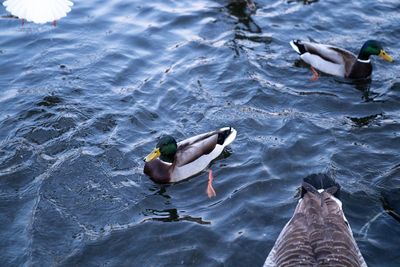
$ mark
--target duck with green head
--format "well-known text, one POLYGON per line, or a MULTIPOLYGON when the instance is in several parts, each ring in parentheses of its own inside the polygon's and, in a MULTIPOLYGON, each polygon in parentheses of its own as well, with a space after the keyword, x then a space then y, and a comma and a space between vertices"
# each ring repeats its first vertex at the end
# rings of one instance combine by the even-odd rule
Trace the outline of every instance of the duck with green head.
MULTIPOLYGON (((144 173, 150 177, 155 183, 172 183, 181 181, 197 174, 206 169, 209 164, 222 153, 225 147, 231 143, 236 138, 236 130, 231 127, 226 127, 218 130, 198 135, 179 142, 169 135, 163 136, 158 142, 154 150, 149 155, 144 158, 145 164, 144 169, 144 173)), ((208 191, 209 195, 216 195, 211 185, 212 177, 211 170, 209 176, 209 184, 208 191)))
POLYGON ((313 80, 318 79, 318 73, 313 68, 325 73, 345 78, 356 79, 362 79, 369 78, 372 73, 372 66, 370 56, 376 55, 389 62, 393 61, 392 57, 387 54, 379 41, 371 40, 366 41, 360 50, 358 56, 344 49, 330 45, 322 44, 310 41, 310 42, 298 40, 292 40, 290 44, 295 51, 299 54, 302 60, 311 65, 314 75, 313 80))

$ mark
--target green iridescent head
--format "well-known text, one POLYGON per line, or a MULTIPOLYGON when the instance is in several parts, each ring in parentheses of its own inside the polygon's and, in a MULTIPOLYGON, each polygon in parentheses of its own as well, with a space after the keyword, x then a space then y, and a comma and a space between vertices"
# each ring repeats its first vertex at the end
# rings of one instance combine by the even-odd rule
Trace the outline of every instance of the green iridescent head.
POLYGON ((161 137, 157 144, 155 149, 148 155, 145 157, 144 161, 148 162, 157 158, 160 157, 161 160, 169 162, 173 162, 177 149, 177 143, 175 139, 171 136, 170 135, 166 135, 162 137, 161 137))
POLYGON ((364 60, 368 60, 371 55, 376 55, 382 58, 386 61, 391 62, 393 61, 392 57, 385 52, 380 42, 375 40, 369 40, 364 43, 364 44, 361 49, 359 54, 358 59, 364 60))

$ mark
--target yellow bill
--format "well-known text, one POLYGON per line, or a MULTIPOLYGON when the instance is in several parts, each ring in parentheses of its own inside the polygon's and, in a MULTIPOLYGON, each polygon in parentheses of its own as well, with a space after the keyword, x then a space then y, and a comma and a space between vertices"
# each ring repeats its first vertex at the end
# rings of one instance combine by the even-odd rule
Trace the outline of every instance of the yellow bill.
POLYGON ((144 161, 147 162, 151 161, 157 158, 161 155, 160 150, 159 148, 155 148, 151 153, 144 158, 144 161))
POLYGON ((392 57, 389 55, 383 50, 381 50, 379 56, 380 57, 386 61, 391 62, 393 61, 392 57))

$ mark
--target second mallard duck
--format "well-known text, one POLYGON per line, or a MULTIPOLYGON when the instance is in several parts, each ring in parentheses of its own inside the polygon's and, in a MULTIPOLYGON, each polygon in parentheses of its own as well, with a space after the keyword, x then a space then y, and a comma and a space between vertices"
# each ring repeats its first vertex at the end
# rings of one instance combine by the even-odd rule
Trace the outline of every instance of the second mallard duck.
MULTIPOLYGON (((358 56, 344 49, 329 45, 297 40, 293 40, 289 43, 295 51, 300 55, 301 59, 313 67, 322 72, 341 77, 355 79, 364 79, 370 77, 372 72, 372 66, 370 58, 371 55, 377 55, 385 60, 385 61, 392 62, 393 58, 385 52, 380 42, 373 40, 366 41, 359 52, 358 56)), ((317 73, 312 69, 314 73, 314 81, 318 77, 317 73)))
POLYGON ((178 143, 173 137, 168 135, 161 138, 152 152, 144 158, 145 164, 144 169, 144 173, 148 175, 154 182, 161 183, 171 183, 183 180, 197 174, 207 168, 211 161, 218 157, 226 146, 230 144, 236 137, 236 130, 230 127, 226 127, 218 130, 202 134, 189 138, 178 143))

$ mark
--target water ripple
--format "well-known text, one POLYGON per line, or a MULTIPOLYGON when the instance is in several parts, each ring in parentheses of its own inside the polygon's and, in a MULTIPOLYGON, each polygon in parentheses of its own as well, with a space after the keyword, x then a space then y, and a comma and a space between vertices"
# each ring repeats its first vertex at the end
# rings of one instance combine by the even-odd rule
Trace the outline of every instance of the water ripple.
MULTIPOLYGON (((393 213, 398 212, 400 104, 399 66, 396 60, 391 65, 374 58, 374 73, 372 79, 363 83, 354 83, 322 74, 317 82, 310 81, 311 72, 287 44, 293 38, 312 38, 357 52, 365 39, 379 39, 395 59, 399 57, 396 47, 400 36, 398 2, 394 0, 335 3, 327 1, 256 1, 257 11, 249 12, 244 5, 215 0, 134 2, 93 0, 76 3, 72 11, 54 27, 50 25, 21 24, 17 19, 5 16, 1 18, 0 58, 4 67, 0 71, 0 223, 1 266, 124 266, 128 265, 143 266, 261 266, 281 229, 291 216, 297 201, 295 195, 302 178, 310 174, 322 172, 332 174, 343 187, 343 204, 357 241, 369 266, 398 266, 399 223, 393 213), (173 185, 156 185, 144 175, 142 158, 153 148, 158 137, 165 133, 172 134, 179 140, 223 126, 234 126, 239 134, 227 152, 209 167, 214 171, 216 198, 207 199, 207 173, 203 172, 189 180, 173 185)), ((4 8, 0 7, 0 15, 6 15, 4 8)))

